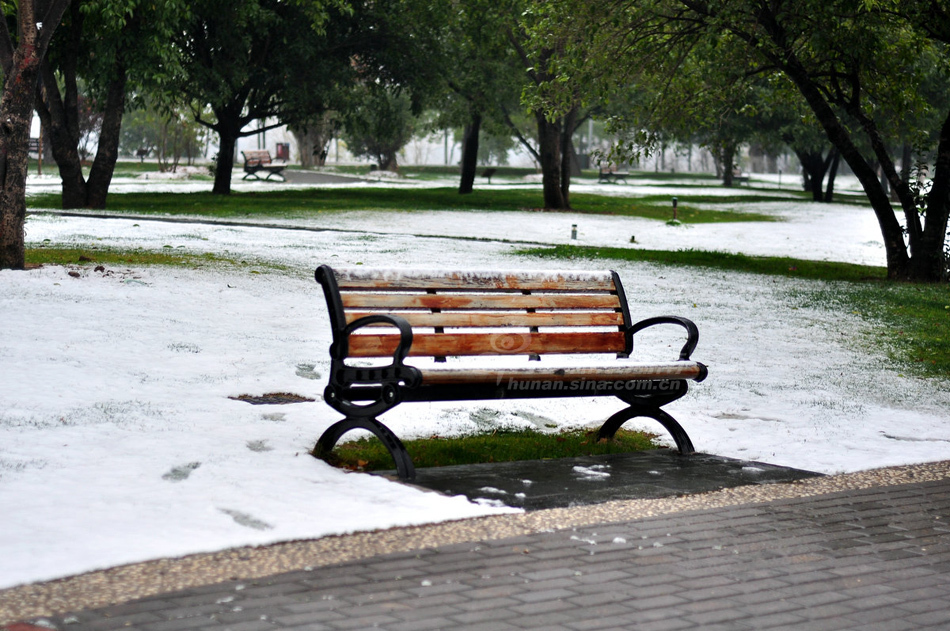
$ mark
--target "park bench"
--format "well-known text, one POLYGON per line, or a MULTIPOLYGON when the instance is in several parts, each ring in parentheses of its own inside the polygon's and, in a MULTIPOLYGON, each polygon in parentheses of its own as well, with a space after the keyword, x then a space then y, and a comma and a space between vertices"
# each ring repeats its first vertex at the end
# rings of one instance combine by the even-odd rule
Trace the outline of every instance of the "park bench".
POLYGON ((698 341, 698 328, 689 319, 672 316, 652 317, 633 324, 619 275, 614 272, 498 272, 395 270, 364 268, 332 268, 322 264, 314 274, 326 297, 333 338, 329 381, 324 394, 325 402, 346 417, 328 428, 318 440, 313 453, 318 456, 329 454, 344 433, 360 428, 375 434, 392 454, 400 479, 414 479, 414 466, 400 439, 376 417, 403 402, 606 396, 616 396, 628 406, 609 417, 598 432, 598 439, 612 437, 625 421, 638 416, 653 418, 668 430, 683 456, 695 450, 681 425, 661 407, 686 395, 688 381, 702 381, 708 375, 704 364, 689 359, 698 341), (637 332, 660 323, 684 327, 687 339, 676 361, 646 363, 629 360, 637 332))
POLYGON ((616 183, 621 180, 626 184, 626 179, 629 173, 621 171, 616 171, 609 169, 605 169, 603 167, 599 168, 598 182, 612 183, 616 183))
POLYGON ((265 180, 269 180, 272 176, 276 176, 280 177, 281 181, 286 181, 281 172, 286 168, 286 163, 275 164, 268 150, 246 150, 241 152, 244 158, 244 170, 246 174, 243 179, 247 179, 253 176, 256 179, 261 179, 258 174, 261 170, 268 172, 265 180))

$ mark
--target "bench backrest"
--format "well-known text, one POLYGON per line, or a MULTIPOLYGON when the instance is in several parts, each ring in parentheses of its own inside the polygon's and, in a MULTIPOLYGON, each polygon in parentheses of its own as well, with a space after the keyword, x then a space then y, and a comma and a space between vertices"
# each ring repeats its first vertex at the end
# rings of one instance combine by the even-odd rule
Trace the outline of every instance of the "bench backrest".
POLYGON ((241 152, 244 157, 246 165, 251 166, 263 165, 270 164, 272 161, 269 151, 265 150, 246 150, 241 152))
MULTIPOLYGON (((316 278, 323 286, 336 340, 347 325, 362 317, 379 314, 397 315, 407 320, 413 328, 413 341, 409 356, 539 355, 565 353, 615 353, 626 356, 631 352, 632 341, 627 331, 631 321, 621 281, 615 272, 498 272, 399 270, 360 268, 333 269, 324 265, 317 269, 316 278)), ((387 324, 363 328, 348 337, 348 357, 391 357, 399 340, 397 329, 387 324)))

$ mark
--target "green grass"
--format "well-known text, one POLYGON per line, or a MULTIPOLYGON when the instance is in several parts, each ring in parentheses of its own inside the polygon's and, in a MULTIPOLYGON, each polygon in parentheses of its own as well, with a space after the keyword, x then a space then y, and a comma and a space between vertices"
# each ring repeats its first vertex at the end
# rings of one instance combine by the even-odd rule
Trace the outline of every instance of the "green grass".
POLYGON ((855 283, 841 284, 832 289, 813 289, 805 298, 805 304, 816 304, 826 309, 835 307, 862 316, 871 326, 870 333, 863 337, 863 343, 871 348, 883 349, 892 361, 910 373, 925 377, 950 378, 950 286, 889 282, 877 283, 855 283))
POLYGON ((124 265, 147 266, 158 265, 194 268, 206 267, 211 265, 222 266, 274 268, 281 270, 285 268, 257 262, 242 261, 211 253, 195 254, 186 252, 168 247, 158 251, 141 249, 118 249, 93 246, 75 247, 66 247, 41 244, 28 244, 25 252, 26 264, 30 266, 46 265, 95 266, 120 266, 124 265))
MULTIPOLYGON (((464 464, 572 457, 630 452, 657 448, 654 434, 620 429, 613 439, 596 441, 596 430, 570 430, 553 434, 524 429, 500 429, 495 431, 446 438, 435 436, 429 438, 404 441, 407 450, 417 468, 458 465, 464 464)), ((385 446, 373 436, 359 440, 340 444, 323 459, 335 466, 359 471, 390 470, 396 468, 385 446)))
POLYGON ((886 276, 886 268, 834 262, 813 261, 784 257, 760 257, 738 254, 692 250, 669 251, 632 248, 558 245, 551 247, 539 247, 520 250, 518 254, 561 259, 608 259, 630 261, 651 262, 675 265, 706 267, 718 269, 821 280, 883 280, 886 276))
MULTIPOLYGON (((731 205, 766 202, 787 202, 794 201, 798 198, 807 199, 804 195, 793 192, 792 196, 785 194, 778 195, 771 191, 763 191, 753 194, 737 195, 681 194, 682 189, 688 190, 688 187, 676 186, 680 215, 683 215, 684 204, 731 205)), ((671 218, 672 194, 652 194, 638 197, 639 201, 651 203, 664 206, 668 211, 668 218, 671 218)))
MULTIPOLYGON (((535 209, 543 203, 539 190, 510 189, 478 190, 468 195, 459 195, 454 188, 411 189, 389 187, 385 188, 350 188, 285 190, 233 193, 227 196, 214 195, 209 192, 189 193, 111 193, 108 202, 110 211, 145 214, 194 215, 222 218, 261 217, 306 217, 314 214, 358 210, 412 211, 423 210, 477 210, 500 211, 535 209)), ((672 218, 671 208, 635 199, 591 194, 576 194, 571 197, 574 211, 582 213, 634 216, 663 220, 672 218)), ((682 206, 679 217, 687 223, 775 221, 774 217, 758 213, 737 212, 732 210, 703 210, 682 206)), ((28 208, 60 208, 60 194, 39 194, 28 198, 28 208)))

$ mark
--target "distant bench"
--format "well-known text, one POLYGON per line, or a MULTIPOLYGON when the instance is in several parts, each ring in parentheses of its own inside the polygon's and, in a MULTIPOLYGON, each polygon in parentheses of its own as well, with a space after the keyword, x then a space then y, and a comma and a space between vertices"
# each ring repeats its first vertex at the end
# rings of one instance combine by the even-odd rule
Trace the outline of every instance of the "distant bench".
POLYGON ((598 182, 615 183, 619 182, 621 179, 626 184, 626 179, 629 173, 621 171, 612 171, 614 170, 599 168, 598 182))
POLYGON ((286 167, 286 163, 275 164, 268 150, 247 150, 242 152, 244 160, 244 170, 246 174, 243 179, 247 179, 253 177, 256 179, 261 179, 258 174, 261 170, 268 173, 264 180, 270 180, 271 176, 276 176, 280 177, 281 181, 286 181, 285 177, 281 173, 286 167))
POLYGON ((702 381, 708 375, 704 364, 689 359, 698 341, 698 328, 689 319, 673 316, 652 317, 633 324, 619 276, 614 272, 499 272, 392 270, 366 268, 335 269, 322 264, 314 273, 326 297, 333 338, 329 383, 324 392, 325 402, 346 417, 325 430, 312 452, 319 457, 330 452, 344 433, 361 428, 374 433, 392 453, 400 479, 414 479, 414 466, 400 439, 376 417, 402 402, 605 396, 616 396, 629 406, 611 416, 599 430, 598 439, 609 438, 629 419, 640 416, 655 419, 669 431, 682 455, 695 451, 685 430, 661 407, 687 394, 687 381, 702 381), (637 332, 660 323, 684 327, 687 339, 676 361, 639 363, 629 359, 637 332), (574 355, 572 361, 554 363, 557 355, 574 355), (429 358, 414 364, 405 363, 406 358, 429 358), (447 355, 466 359, 445 364, 447 355))

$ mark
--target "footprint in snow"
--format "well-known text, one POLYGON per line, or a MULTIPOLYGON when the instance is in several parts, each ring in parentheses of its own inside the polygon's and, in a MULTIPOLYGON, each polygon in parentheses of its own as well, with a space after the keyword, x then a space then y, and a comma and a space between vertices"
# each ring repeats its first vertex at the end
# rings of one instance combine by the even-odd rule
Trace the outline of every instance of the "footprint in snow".
POLYGON ((313 380, 317 380, 321 378, 321 373, 316 370, 316 366, 313 364, 297 364, 295 374, 300 377, 313 380))
POLYGON ((252 516, 242 512, 229 509, 219 508, 220 511, 230 516, 237 524, 257 530, 264 530, 271 529, 274 527, 267 523, 257 519, 252 516))
POLYGON ((191 472, 199 467, 201 463, 199 462, 186 463, 188 464, 178 466, 173 468, 162 476, 162 479, 174 482, 177 482, 185 480, 190 476, 191 472))
POLYGON ((255 440, 247 441, 246 445, 248 449, 254 452, 266 452, 274 449, 267 444, 267 440, 265 439, 263 440, 255 440))

